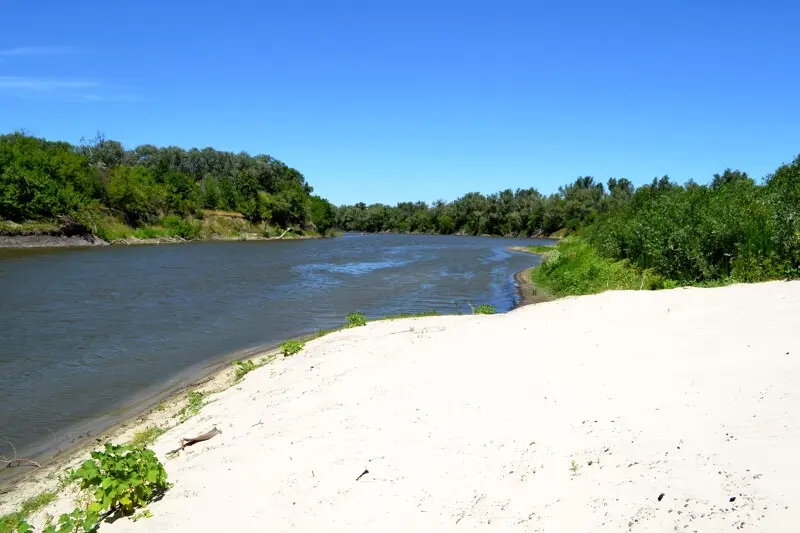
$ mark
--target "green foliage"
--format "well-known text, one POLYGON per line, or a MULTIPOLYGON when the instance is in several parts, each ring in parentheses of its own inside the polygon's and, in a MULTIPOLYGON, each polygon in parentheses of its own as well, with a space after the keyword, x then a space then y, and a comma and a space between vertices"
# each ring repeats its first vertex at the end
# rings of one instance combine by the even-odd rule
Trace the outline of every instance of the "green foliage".
POLYGON ((296 354, 300 352, 304 347, 306 343, 296 340, 290 340, 281 344, 280 348, 284 356, 291 356, 296 354))
POLYGON ((0 517, 0 533, 23 533, 32 530, 27 522, 29 516, 38 512, 57 499, 57 493, 53 491, 45 491, 23 501, 19 511, 0 517))
POLYGON ((199 221, 187 219, 174 214, 166 216, 162 219, 161 224, 166 230, 168 230, 171 236, 178 236, 188 240, 194 239, 198 237, 203 224, 199 221))
POLYGON ((561 241, 555 248, 544 255, 542 263, 531 271, 531 279, 535 286, 555 296, 591 294, 611 290, 655 289, 664 288, 664 279, 650 271, 641 271, 631 266, 627 260, 615 261, 600 256, 595 248, 583 239, 570 237, 561 241))
POLYGON ((347 315, 347 327, 349 328, 361 326, 366 326, 366 318, 364 314, 359 312, 354 312, 347 315))
POLYGON ((154 443, 157 438, 166 432, 165 428, 155 426, 151 426, 135 433, 129 443, 132 447, 139 448, 144 448, 154 443))
POLYGON ((187 405, 182 408, 176 415, 180 417, 181 421, 185 421, 197 414, 202 407, 205 397, 203 393, 199 391, 190 391, 187 395, 187 405))
POLYGON ((76 508, 70 513, 65 513, 60 516, 57 524, 47 526, 43 529, 43 533, 87 533, 96 531, 99 520, 98 512, 76 508))
POLYGON ((47 141, 22 134, 0 135, 0 218, 16 221, 47 219, 73 212, 99 192, 95 174, 85 157, 71 151, 68 144, 47 141))
MULTIPOLYGON (((209 148, 203 150, 143 145, 126 151, 119 142, 106 139, 101 135, 76 147, 64 142, 52 142, 17 133, 0 136, 0 218, 16 222, 52 219, 60 215, 75 215, 98 207, 109 208, 117 222, 99 227, 95 233, 104 238, 114 240, 129 236, 124 226, 137 227, 154 224, 159 220, 170 235, 190 239, 198 236, 199 225, 187 219, 201 208, 222 209, 244 213, 253 222, 266 222, 279 227, 317 228, 321 233, 331 229, 335 217, 333 207, 323 199, 310 200, 311 189, 301 173, 268 156, 216 151, 209 148)), ((94 231, 96 224, 87 224, 94 231)))
POLYGON ((432 309, 427 311, 407 313, 400 313, 391 315, 387 315, 379 318, 378 320, 389 320, 409 318, 418 318, 434 316, 438 316, 438 312, 432 309))
POLYGON ((151 174, 144 167, 136 167, 118 166, 111 171, 107 192, 109 206, 123 213, 127 223, 134 226, 161 217, 166 209, 166 192, 163 186, 156 183, 151 174))
POLYGON ((693 185, 682 187, 663 179, 637 190, 629 203, 605 215, 585 231, 588 241, 595 246, 601 255, 611 259, 626 260, 639 269, 650 270, 666 279, 671 279, 683 284, 705 283, 723 280, 755 281, 784 276, 799 264, 784 246, 791 240, 791 228, 781 235, 782 221, 796 216, 800 204, 788 205, 783 194, 770 196, 769 186, 761 188, 748 179, 729 177, 715 187, 693 185), (791 214, 785 218, 780 217, 781 210, 791 214))
POLYGON ((335 226, 336 220, 336 209, 330 202, 313 194, 310 198, 310 214, 311 222, 319 233, 324 235, 335 226))
POLYGON ((233 362, 235 370, 235 375, 234 380, 238 381, 244 377, 247 374, 252 371, 256 368, 255 363, 251 360, 241 361, 237 360, 233 362))
POLYGON ((543 254, 551 252, 554 248, 553 246, 545 245, 534 245, 526 247, 528 251, 535 254, 543 254))
POLYGON ((472 308, 474 314, 491 315, 496 313, 496 307, 492 305, 488 304, 482 304, 472 308))
POLYGON ((94 501, 88 506, 86 519, 97 518, 98 514, 108 511, 119 512, 127 516, 132 514, 138 508, 143 508, 160 492, 168 488, 166 471, 152 450, 139 448, 129 445, 117 445, 106 443, 103 451, 91 452, 91 459, 84 462, 73 474, 73 479, 77 480, 81 489, 91 491, 94 501))
POLYGON ((558 193, 545 197, 533 188, 502 191, 488 196, 475 192, 469 193, 450 203, 438 201, 431 205, 421 202, 402 202, 392 206, 381 204, 366 205, 362 203, 338 208, 336 214, 336 226, 346 231, 369 232, 393 231, 402 232, 477 235, 498 235, 521 236, 548 234, 565 227, 576 228, 591 222, 618 202, 632 186, 627 180, 609 180, 609 187, 613 187, 614 194, 606 194, 603 184, 597 182, 591 177, 580 177, 573 183, 559 189, 558 193))

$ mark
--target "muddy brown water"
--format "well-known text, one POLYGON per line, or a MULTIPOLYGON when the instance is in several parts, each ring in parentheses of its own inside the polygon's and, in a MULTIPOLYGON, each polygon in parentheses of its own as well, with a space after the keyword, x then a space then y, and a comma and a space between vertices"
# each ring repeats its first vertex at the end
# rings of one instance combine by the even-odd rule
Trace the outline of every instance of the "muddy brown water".
POLYGON ((53 451, 89 437, 128 414, 148 399, 185 385, 222 362, 229 362, 237 352, 272 347, 289 338, 342 325, 348 312, 361 311, 369 317, 434 310, 442 314, 469 312, 469 304, 489 303, 506 312, 520 301, 512 275, 537 263, 537 256, 507 251, 509 246, 545 243, 550 241, 473 237, 388 235, 346 235, 338 239, 260 242, 210 242, 176 245, 59 249, 0 249, 0 443, 0 455, 13 455, 6 441, 15 444, 18 453, 46 459, 53 451))

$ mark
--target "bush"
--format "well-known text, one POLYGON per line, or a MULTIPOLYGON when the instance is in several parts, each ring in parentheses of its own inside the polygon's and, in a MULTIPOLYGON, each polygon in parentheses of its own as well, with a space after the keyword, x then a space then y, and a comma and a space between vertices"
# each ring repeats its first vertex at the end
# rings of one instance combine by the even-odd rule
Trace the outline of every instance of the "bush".
POLYGON ((366 326, 366 318, 364 314, 359 312, 355 312, 347 315, 347 320, 348 322, 347 327, 351 328, 353 327, 366 326))
POLYGON ((168 215, 162 219, 161 224, 164 228, 169 229, 172 236, 179 236, 185 239, 190 240, 194 239, 198 237, 202 226, 201 222, 184 218, 177 215, 168 215))
POLYGON ((290 340, 283 343, 280 348, 284 356, 291 356, 296 354, 300 352, 304 347, 304 343, 300 341, 294 340, 290 340))
POLYGON ((496 313, 496 309, 495 306, 487 304, 482 304, 473 308, 473 313, 476 314, 490 315, 496 313))
POLYGON ((242 361, 236 361, 232 362, 235 368, 235 382, 241 379, 247 374, 256 368, 254 363, 252 360, 242 361))
POLYGON ((89 505, 87 512, 96 515, 104 511, 119 512, 129 517, 137 508, 144 507, 160 492, 168 488, 166 471, 152 450, 137 448, 130 445, 117 445, 106 443, 103 451, 91 452, 91 459, 84 462, 72 475, 72 479, 78 481, 82 490, 93 490, 94 502, 89 505))
POLYGON ((555 296, 591 294, 611 290, 659 289, 664 287, 665 279, 651 271, 642 271, 632 266, 627 260, 615 261, 601 257, 595 248, 584 240, 576 237, 570 237, 561 241, 554 250, 543 255, 543 263, 531 270, 531 281, 539 288, 555 296))
POLYGON ((601 256, 614 260, 626 260, 641 270, 650 270, 666 279, 672 279, 684 284, 725 281, 729 279, 743 281, 756 281, 780 276, 793 266, 790 252, 780 246, 791 241, 792 228, 780 232, 784 224, 779 212, 791 213, 786 219, 797 218, 797 205, 790 206, 782 199, 791 196, 784 186, 773 185, 782 192, 776 196, 769 193, 775 180, 767 187, 759 187, 748 177, 720 181, 714 188, 692 185, 681 187, 664 180, 638 189, 628 204, 605 215, 585 231, 588 241, 597 248, 601 256))

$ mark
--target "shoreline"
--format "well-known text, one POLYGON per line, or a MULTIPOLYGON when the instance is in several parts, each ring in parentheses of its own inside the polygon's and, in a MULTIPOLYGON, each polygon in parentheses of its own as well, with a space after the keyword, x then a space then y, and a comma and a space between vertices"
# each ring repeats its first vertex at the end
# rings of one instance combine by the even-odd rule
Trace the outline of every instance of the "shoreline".
MULTIPOLYGON (((166 411, 173 414, 179 410, 189 391, 196 390, 208 396, 216 394, 236 385, 233 381, 235 371, 231 365, 236 360, 275 358, 268 364, 284 358, 277 345, 245 349, 228 354, 200 368, 208 369, 185 379, 176 378, 179 382, 172 386, 167 386, 150 394, 132 398, 113 412, 123 412, 122 416, 105 413, 74 427, 84 431, 68 443, 59 442, 57 437, 28 458, 40 461, 41 468, 19 467, 20 471, 0 476, 0 496, 12 493, 28 484, 43 485, 43 479, 52 479, 53 474, 70 466, 74 467, 85 459, 89 451, 97 448, 98 441, 122 441, 135 433, 152 426, 156 421, 165 422, 164 417, 158 415, 166 411), (104 424, 97 423, 104 418, 111 418, 112 422, 104 424)), ((509 312, 524 306, 552 300, 550 296, 537 291, 530 281, 529 271, 536 266, 516 272, 513 276, 520 301, 509 312)), ((295 339, 310 342, 348 328, 344 325, 339 328, 309 334, 295 339)), ((409 317, 372 318, 369 322, 405 320, 409 317)), ((185 242, 204 242, 234 239, 211 239, 185 242)), ((274 237, 251 240, 279 240, 274 237)), ((437 315, 442 316, 465 316, 461 315, 437 315)), ((295 239, 322 237, 300 237, 295 239)))
MULTIPOLYGON (((278 359, 231 386, 232 368, 218 373, 202 387, 212 393, 198 415, 177 426, 171 416, 184 404, 182 398, 144 414, 115 435, 127 439, 137 430, 168 420, 171 428, 150 447, 163 461, 174 487, 149 507, 153 517, 136 524, 126 519, 100 525, 102 531, 261 530, 267 522, 275 530, 313 530, 320 522, 351 531, 369 531, 390 516, 400 517, 397 530, 481 529, 489 520, 505 530, 627 531, 636 522, 641 530, 723 530, 741 526, 757 531, 789 531, 800 515, 793 496, 800 487, 800 464, 791 461, 800 430, 795 421, 799 399, 792 394, 800 369, 792 350, 800 336, 791 326, 800 314, 800 281, 655 291, 614 291, 529 306, 498 315, 436 316, 369 323, 309 341, 297 356, 278 359), (200 434, 213 426, 223 430, 219 437, 170 457, 180 438, 200 434)), ((42 468, 38 486, 33 480, 2 498, 0 514, 14 510, 17 502, 57 483, 57 468, 48 480, 42 468)), ((56 515, 73 507, 71 488, 42 511, 56 515)), ((42 513, 29 522, 41 525, 42 513)))
POLYGON ((52 235, 41 234, 37 235, 0 235, 0 249, 64 248, 83 248, 90 247, 156 245, 167 244, 181 244, 207 242, 270 241, 285 240, 283 241, 328 238, 320 235, 309 235, 286 237, 265 237, 254 235, 242 235, 234 237, 225 237, 217 236, 207 239, 188 239, 168 237, 140 239, 134 237, 107 242, 91 234, 81 235, 52 235))
MULTIPOLYGON (((539 266, 538 264, 527 269, 514 273, 514 279, 516 284, 517 292, 520 297, 520 303, 516 307, 521 307, 551 301, 557 298, 539 288, 531 281, 531 271, 539 266)), ((534 252, 524 247, 516 246, 512 246, 507 249, 513 252, 524 253, 541 257, 540 253, 534 252)))

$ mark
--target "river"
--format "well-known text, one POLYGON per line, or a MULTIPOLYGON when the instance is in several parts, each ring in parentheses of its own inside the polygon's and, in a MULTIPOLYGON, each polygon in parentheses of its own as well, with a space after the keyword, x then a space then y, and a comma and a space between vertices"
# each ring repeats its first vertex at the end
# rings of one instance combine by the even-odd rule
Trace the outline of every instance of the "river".
MULTIPOLYGON (((91 436, 155 398, 184 385, 245 350, 272 347, 289 338, 341 325, 349 312, 360 311, 369 317, 434 310, 442 314, 470 312, 468 304, 489 303, 506 312, 519 302, 512 274, 537 263, 536 256, 507 251, 508 246, 543 243, 548 241, 474 237, 390 235, 348 235, 335 239, 293 241, 207 242, 176 245, 59 249, 0 249, 0 441, 13 443, 20 454, 39 456, 91 436)), ((13 455, 7 444, 1 444, 0 455, 13 455)))

